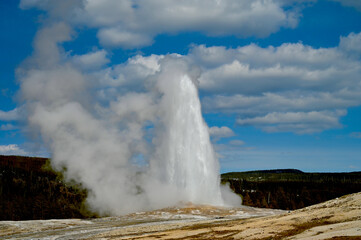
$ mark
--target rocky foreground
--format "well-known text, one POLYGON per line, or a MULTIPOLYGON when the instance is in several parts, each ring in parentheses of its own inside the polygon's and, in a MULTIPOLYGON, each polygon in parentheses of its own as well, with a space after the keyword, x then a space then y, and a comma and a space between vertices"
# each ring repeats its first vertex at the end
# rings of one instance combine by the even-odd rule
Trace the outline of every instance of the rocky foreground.
POLYGON ((276 210, 246 207, 236 208, 219 208, 208 206, 186 206, 182 208, 170 208, 149 212, 141 212, 119 217, 113 217, 85 220, 74 219, 60 220, 8 221, 0 221, 0 239, 361 239, 361 193, 357 193, 291 212, 276 210))

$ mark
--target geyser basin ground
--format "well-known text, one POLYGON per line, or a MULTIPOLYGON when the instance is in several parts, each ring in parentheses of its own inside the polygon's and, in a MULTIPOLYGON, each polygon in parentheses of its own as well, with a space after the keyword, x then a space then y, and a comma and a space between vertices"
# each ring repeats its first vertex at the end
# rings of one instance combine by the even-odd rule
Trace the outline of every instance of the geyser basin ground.
POLYGON ((361 193, 357 193, 291 212, 285 211, 247 207, 233 208, 221 208, 210 206, 190 206, 183 208, 170 208, 147 212, 140 212, 124 216, 85 220, 74 219, 64 220, 6 221, 0 222, 0 239, 7 239, 271 239, 330 239, 334 237, 348 237, 354 240, 361 236, 361 193))
POLYGON ((100 235, 107 234, 114 231, 121 231, 123 236, 134 236, 144 231, 149 232, 154 232, 180 228, 194 225, 195 224, 215 224, 219 222, 265 216, 277 215, 286 212, 281 210, 255 208, 243 206, 238 208, 217 207, 204 205, 190 205, 181 208, 175 207, 146 212, 139 212, 123 216, 102 218, 87 220, 74 219, 56 220, 9 221, 4 221, 0 222, 0 238, 9 239, 99 239, 100 235))

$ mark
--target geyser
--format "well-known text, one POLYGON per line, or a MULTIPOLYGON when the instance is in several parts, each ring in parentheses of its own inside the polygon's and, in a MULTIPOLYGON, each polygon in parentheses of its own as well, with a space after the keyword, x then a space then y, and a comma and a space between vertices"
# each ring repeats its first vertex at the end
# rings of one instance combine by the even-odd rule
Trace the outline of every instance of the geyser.
MULTIPOLYGON (((45 27, 39 31, 36 37, 34 55, 26 61, 18 72, 21 89, 20 93, 28 114, 28 131, 34 136, 40 136, 52 155, 52 163, 55 168, 67 167, 66 177, 79 182, 89 190, 88 204, 101 214, 120 214, 169 206, 184 202, 203 204, 224 205, 223 194, 228 191, 220 191, 219 170, 218 162, 209 138, 208 128, 202 117, 196 84, 199 73, 198 69, 181 56, 176 55, 140 57, 130 58, 126 64, 115 66, 123 75, 122 79, 115 79, 107 74, 107 69, 93 71, 75 64, 72 56, 61 49, 61 42, 69 40, 71 31, 67 24, 59 23, 45 27), (42 49, 42 43, 46 43, 47 49, 42 49)), ((230 197, 234 200, 235 196, 228 193, 230 197)), ((241 203, 237 197, 236 202, 241 203)))
POLYGON ((155 155, 153 158, 152 166, 155 170, 151 169, 160 176, 162 181, 169 184, 177 189, 181 193, 179 199, 196 203, 222 204, 220 185, 218 160, 216 158, 210 139, 207 126, 203 119, 201 111, 201 107, 195 82, 191 78, 185 62, 178 60, 167 58, 163 63, 163 72, 159 75, 157 85, 163 95, 160 103, 161 131, 158 135, 156 140, 157 146, 155 155))

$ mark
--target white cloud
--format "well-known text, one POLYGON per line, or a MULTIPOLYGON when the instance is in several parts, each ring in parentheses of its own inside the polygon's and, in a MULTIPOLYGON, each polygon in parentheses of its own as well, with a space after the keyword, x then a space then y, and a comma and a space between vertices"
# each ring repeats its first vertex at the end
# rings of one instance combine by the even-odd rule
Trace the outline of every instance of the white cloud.
POLYGON ((24 9, 35 7, 48 11, 53 18, 64 20, 73 24, 77 24, 98 28, 98 37, 101 43, 106 46, 129 48, 134 48, 149 45, 153 42, 154 36, 164 33, 172 34, 187 31, 197 31, 211 36, 234 35, 240 37, 247 37, 251 36, 264 37, 278 31, 281 27, 292 28, 298 24, 300 7, 303 1, 296 1, 292 4, 282 1, 248 0, 241 1, 233 0, 202 0, 198 1, 186 0, 181 1, 175 0, 158 0, 150 1, 128 0, 97 0, 77 1, 73 1, 35 0, 22 0, 20 6, 24 9))
POLYGON ((309 133, 322 131, 328 129, 342 127, 338 121, 347 108, 361 105, 361 68, 359 44, 361 34, 350 33, 347 37, 340 37, 340 46, 333 48, 312 48, 301 43, 293 44, 285 43, 278 47, 271 46, 263 48, 253 44, 228 50, 224 47, 207 47, 203 45, 193 47, 187 56, 202 67, 203 72, 199 80, 199 86, 206 96, 202 98, 203 109, 207 112, 238 113, 238 123, 242 125, 248 124, 255 125, 268 132, 283 131, 288 131, 300 133, 309 133), (293 123, 283 121, 294 115, 293 123), (271 118, 275 120, 272 124, 267 122, 271 118))
POLYGON ((16 107, 15 109, 8 111, 4 111, 0 110, 0 121, 12 121, 19 120, 20 116, 19 110, 16 107))
POLYGON ((120 46, 123 48, 127 49, 131 49, 136 48, 140 46, 147 46, 152 44, 153 43, 152 36, 148 36, 147 34, 142 34, 130 32, 126 32, 120 28, 106 28, 99 30, 99 31, 97 35, 101 44, 105 46, 111 47, 115 47, 120 46))
MULTIPOLYGON (((288 131, 300 133, 309 133, 322 131, 328 129, 342 127, 338 121, 347 108, 361 105, 361 64, 359 59, 349 53, 347 46, 353 45, 348 42, 358 38, 359 34, 350 34, 349 36, 341 38, 340 46, 335 48, 313 48, 300 43, 294 44, 284 44, 278 47, 271 46, 263 48, 253 44, 233 49, 218 47, 194 46, 187 56, 176 55, 177 57, 186 59, 195 65, 199 66, 202 70, 199 80, 199 88, 204 94, 202 101, 204 112, 237 113, 240 120, 238 124, 249 124, 256 123, 256 119, 268 119, 273 114, 279 115, 277 122, 270 124, 260 124, 256 125, 267 132, 288 131), (282 122, 282 117, 289 117, 293 115, 298 117, 292 123, 282 122), (320 118, 313 118, 318 114, 320 118)), ((114 93, 131 90, 144 91, 147 87, 143 81, 159 70, 159 66, 164 56, 152 55, 147 57, 137 56, 131 58, 125 63, 100 71, 97 78, 103 87, 107 86, 114 90, 101 90, 104 97, 117 97, 114 93)))
POLYGON ((242 146, 246 143, 244 141, 240 140, 232 140, 227 143, 233 146, 242 146))
MULTIPOLYGON (((361 61, 361 34, 352 32, 349 36, 341 37, 339 46, 331 48, 315 48, 299 43, 294 44, 286 43, 279 46, 260 47, 254 44, 236 48, 194 46, 186 57, 178 55, 202 69, 198 85, 203 97, 202 103, 204 112, 236 113, 240 124, 254 124, 261 119, 269 119, 272 114, 279 116, 277 122, 256 125, 266 131, 290 131, 300 133, 310 133, 341 126, 339 119, 348 108, 361 105, 361 61), (291 124, 281 119, 296 116, 291 124), (321 128, 316 124, 324 124, 321 128)), ((156 35, 162 33, 172 34, 187 31, 196 31, 209 35, 266 36, 282 27, 292 27, 296 25, 301 8, 316 1, 301 0, 287 1, 282 0, 268 1, 203 0, 195 2, 190 0, 178 1, 130 1, 102 0, 74 1, 74 5, 69 1, 39 0, 22 0, 20 5, 24 8, 37 7, 48 11, 52 18, 67 22, 44 28, 38 33, 36 51, 38 55, 36 59, 53 64, 62 60, 57 44, 70 39, 72 31, 68 25, 93 27, 98 29, 98 36, 103 45, 127 48, 132 48, 151 44, 156 35), (58 13, 64 11, 64 18, 58 13)), ((67 91, 58 91, 64 94, 71 91, 81 91, 90 84, 97 86, 95 95, 105 103, 117 100, 119 94, 125 95, 129 91, 141 92, 149 91, 149 77, 157 72, 164 56, 153 55, 148 57, 136 56, 119 65, 104 67, 109 61, 105 49, 82 55, 71 57, 74 65, 83 70, 98 68, 87 76, 86 84, 77 71, 63 66, 61 71, 66 73, 69 79, 74 78, 76 84, 67 91)), ((57 85, 57 69, 50 71, 54 73, 54 81, 41 80, 36 71, 30 72, 28 84, 48 84, 43 87, 50 90, 39 101, 49 101, 58 93, 50 91, 68 84, 57 85), (40 82, 31 81, 32 77, 40 82)), ((27 87, 29 92, 23 93, 41 96, 35 88, 27 87)), ((74 97, 78 94, 68 93, 74 97)))
POLYGON ((0 155, 27 155, 27 153, 16 144, 11 144, 7 145, 0 145, 0 155))
POLYGON ((48 12, 50 16, 58 21, 60 20, 61 21, 65 19, 71 19, 75 17, 75 15, 79 8, 83 8, 84 0, 60 0, 62 1, 54 0, 21 0, 19 6, 22 10, 23 9, 37 8, 48 12))
POLYGON ((220 95, 205 97, 203 99, 203 105, 206 111, 218 112, 218 111, 230 113, 237 113, 242 115, 253 116, 261 115, 271 111, 280 112, 302 111, 304 112, 313 111, 332 110, 336 108, 346 108, 359 105, 360 101, 357 97, 352 95, 349 91, 341 90, 332 94, 328 92, 309 92, 305 91, 297 94, 297 92, 293 91, 277 93, 261 93, 261 95, 250 95, 252 96, 238 94, 227 96, 220 95))
MULTIPOLYGON (((202 71, 199 80, 199 88, 203 95, 202 103, 204 112, 229 113, 237 113, 240 120, 238 124, 246 124, 244 119, 248 119, 247 124, 256 124, 255 120, 268 118, 273 114, 279 115, 277 122, 270 124, 260 124, 256 125, 267 132, 288 131, 300 133, 309 133, 322 131, 328 129, 342 127, 338 121, 347 108, 361 105, 361 61, 355 56, 356 50, 350 55, 350 49, 359 46, 355 42, 361 34, 351 34, 340 39, 340 46, 333 48, 312 48, 301 43, 293 44, 286 43, 277 47, 270 46, 265 48, 252 44, 234 49, 222 47, 193 46, 188 55, 175 55, 200 67, 202 71), (291 123, 282 122, 282 117, 288 117, 292 115, 299 116, 291 123), (321 116, 316 119, 314 115, 321 116), (312 117, 313 121, 309 121, 312 117)), ((159 66, 164 56, 152 55, 147 57, 137 56, 130 58, 127 62, 98 72, 97 78, 103 87, 108 86, 108 90, 102 89, 100 95, 115 98, 117 92, 138 91, 144 91, 147 87, 143 81, 159 70, 159 66)))
POLYGON ((142 83, 147 77, 156 73, 160 68, 160 60, 165 57, 161 55, 153 55, 145 57, 138 55, 129 59, 126 63, 117 65, 113 67, 113 70, 111 74, 114 78, 109 82, 116 83, 124 87, 136 88, 143 85, 142 83))
POLYGON ((104 50, 100 50, 96 51, 81 55, 74 55, 72 58, 74 64, 83 69, 88 70, 96 70, 102 67, 106 64, 110 62, 110 61, 107 57, 107 52, 104 50))
MULTIPOLYGON (((346 37, 341 37, 340 40, 340 48, 345 51, 352 55, 360 56, 361 54, 361 33, 355 34, 356 33, 351 33, 346 37)), ((361 5, 361 0, 360 3, 361 5)))
POLYGON ((346 111, 336 110, 337 111, 307 112, 289 112, 283 113, 275 112, 269 113, 265 116, 250 118, 239 118, 237 121, 238 124, 243 125, 252 125, 258 127, 267 132, 295 132, 301 134, 319 132, 329 129, 342 127, 338 120, 342 116, 346 115, 346 111))
POLYGON ((146 79, 160 70, 160 60, 165 57, 161 55, 153 55, 146 57, 138 55, 131 58, 129 58, 127 62, 109 67, 92 73, 91 76, 94 82, 96 82, 99 88, 96 93, 96 94, 101 101, 114 101, 118 98, 119 94, 125 94, 129 91, 134 91, 138 92, 145 91, 147 87, 145 83, 146 79))
POLYGON ((205 71, 200 80, 200 88, 209 92, 217 93, 230 93, 235 92, 247 94, 258 94, 262 92, 269 92, 299 89, 316 90, 320 88, 340 89, 343 84, 347 85, 356 80, 360 70, 359 62, 347 56, 342 50, 334 48, 324 49, 316 49, 299 43, 297 44, 284 44, 278 47, 272 47, 262 48, 253 44, 235 49, 226 49, 222 47, 211 47, 210 50, 204 46, 200 46, 191 51, 190 56, 203 66, 205 71), (220 62, 214 54, 219 54, 224 61, 220 62))
POLYGON ((100 28, 99 37, 104 44, 108 44, 129 47, 148 45, 153 37, 160 33, 173 33, 185 31, 198 31, 203 32, 209 35, 229 35, 248 36, 255 35, 259 37, 263 37, 277 31, 282 26, 289 27, 293 27, 297 21, 292 14, 289 14, 282 9, 280 5, 272 1, 238 1, 228 0, 224 1, 208 0, 194 2, 189 0, 183 1, 118 1, 114 0, 98 1, 91 0, 86 2, 85 6, 78 16, 78 19, 84 23, 100 28), (109 33, 104 35, 104 31, 109 33))
POLYGON ((226 138, 230 137, 235 136, 235 134, 232 129, 229 128, 225 126, 220 127, 214 126, 210 128, 209 127, 209 132, 212 138, 214 138, 216 142, 217 141, 221 138, 226 138))

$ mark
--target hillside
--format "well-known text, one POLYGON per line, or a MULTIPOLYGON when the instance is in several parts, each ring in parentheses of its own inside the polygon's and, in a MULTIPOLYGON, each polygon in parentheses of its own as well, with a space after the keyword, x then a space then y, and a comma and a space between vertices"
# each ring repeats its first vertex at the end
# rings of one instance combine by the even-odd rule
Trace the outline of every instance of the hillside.
POLYGON ((84 218, 97 216, 88 210, 84 202, 88 192, 78 184, 74 183, 65 183, 63 175, 52 170, 49 163, 49 159, 15 156, 0 156, 0 220, 21 220, 65 218, 84 218))

